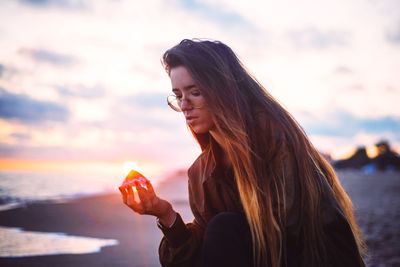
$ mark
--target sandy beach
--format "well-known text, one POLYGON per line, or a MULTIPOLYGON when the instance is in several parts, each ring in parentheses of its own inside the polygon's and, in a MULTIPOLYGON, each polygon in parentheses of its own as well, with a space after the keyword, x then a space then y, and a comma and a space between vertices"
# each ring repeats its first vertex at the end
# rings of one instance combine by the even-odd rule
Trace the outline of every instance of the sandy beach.
POLYGON ((98 253, 75 255, 64 255, 29 257, 15 258, 0 258, 0 266, 158 266, 157 257, 157 244, 162 235, 155 227, 154 217, 146 216, 136 216, 123 206, 119 194, 86 198, 62 204, 33 204, 27 207, 1 212, 0 225, 5 226, 21 227, 25 230, 45 232, 61 232, 79 236, 115 239, 119 241, 119 245, 105 247, 98 253))
MULTIPOLYGON (((158 247, 161 237, 161 233, 156 226, 154 217, 136 215, 124 206, 121 202, 120 195, 116 193, 100 196, 83 198, 65 203, 38 203, 15 209, 0 212, 0 226, 17 227, 30 231, 49 232, 60 232, 80 236, 119 240, 119 245, 103 247, 99 253, 81 254, 69 254, 46 256, 8 258, 0 258, 0 266, 123 266, 137 267, 152 266, 160 266, 158 260, 158 247)), ((400 193, 400 174, 392 172, 380 173, 372 175, 365 175, 358 172, 347 171, 339 173, 343 184, 351 196, 355 205, 358 220, 364 233, 369 250, 368 266, 400 266, 400 193)), ((165 194, 174 189, 180 191, 186 188, 185 179, 178 179, 159 189, 165 194)), ((190 213, 187 201, 172 200, 175 209, 182 213, 185 220, 190 220, 190 213)))

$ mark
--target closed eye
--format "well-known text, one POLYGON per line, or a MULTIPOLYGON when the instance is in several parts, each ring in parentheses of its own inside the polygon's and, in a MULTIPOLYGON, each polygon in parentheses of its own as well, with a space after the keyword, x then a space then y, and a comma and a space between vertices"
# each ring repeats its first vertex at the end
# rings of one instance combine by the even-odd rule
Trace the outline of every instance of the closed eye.
POLYGON ((200 96, 201 94, 200 90, 192 90, 191 93, 193 96, 200 96))

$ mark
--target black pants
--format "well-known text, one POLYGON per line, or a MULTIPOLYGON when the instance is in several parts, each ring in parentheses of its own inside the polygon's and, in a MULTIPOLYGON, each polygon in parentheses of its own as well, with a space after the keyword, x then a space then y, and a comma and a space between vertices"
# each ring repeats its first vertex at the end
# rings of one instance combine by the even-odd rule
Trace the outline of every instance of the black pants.
POLYGON ((212 267, 216 266, 221 267, 225 266, 236 267, 252 266, 252 246, 250 229, 244 215, 240 213, 226 212, 222 212, 215 216, 208 223, 203 244, 202 257, 202 262, 203 266, 212 267))
MULTIPOLYGON (((253 266, 252 244, 250 229, 244 214, 240 213, 226 212, 222 212, 217 215, 208 223, 203 244, 202 257, 202 265, 206 267, 221 267, 225 266, 234 267, 249 267, 253 266)), ((300 266, 299 262, 298 248, 292 244, 291 240, 286 240, 287 244, 282 256, 284 260, 282 266, 292 267, 296 267, 300 266)))
MULTIPOLYGON (((252 251, 252 246, 250 229, 244 214, 229 212, 222 212, 212 218, 207 226, 203 244, 202 257, 202 264, 206 267, 221 267, 225 266, 234 267, 249 267, 253 266, 252 251)), ((332 223, 324 226, 325 233, 327 237, 326 243, 328 254, 326 258, 326 263, 317 266, 354 267, 365 266, 358 252, 354 237, 346 220, 340 217, 332 223)), ((301 265, 300 255, 299 253, 302 249, 293 238, 287 237, 285 241, 284 249, 282 257, 283 261, 281 266, 293 267, 297 267, 301 265)), ((308 263, 304 266, 310 266, 308 263)))

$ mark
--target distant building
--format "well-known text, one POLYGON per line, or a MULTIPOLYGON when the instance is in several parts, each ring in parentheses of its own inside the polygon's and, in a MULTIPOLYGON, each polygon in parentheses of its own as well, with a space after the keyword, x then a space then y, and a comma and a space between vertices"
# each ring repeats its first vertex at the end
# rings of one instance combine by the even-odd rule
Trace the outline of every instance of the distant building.
POLYGON ((400 171, 400 157, 396 152, 392 151, 388 142, 386 141, 381 141, 375 145, 378 150, 378 156, 372 159, 372 163, 376 166, 378 170, 396 170, 400 171))
POLYGON ((339 169, 350 168, 356 169, 360 169, 370 163, 371 161, 367 154, 366 149, 364 146, 362 146, 357 148, 357 149, 353 155, 346 159, 339 160, 334 163, 334 167, 339 169))
POLYGON ((332 164, 337 169, 344 169, 348 168, 357 169, 368 169, 368 171, 381 170, 379 171, 391 170, 395 170, 400 171, 400 156, 396 152, 392 151, 388 142, 383 140, 379 142, 375 145, 378 151, 377 157, 369 158, 366 152, 366 148, 364 146, 358 147, 355 153, 347 159, 338 160, 332 164))

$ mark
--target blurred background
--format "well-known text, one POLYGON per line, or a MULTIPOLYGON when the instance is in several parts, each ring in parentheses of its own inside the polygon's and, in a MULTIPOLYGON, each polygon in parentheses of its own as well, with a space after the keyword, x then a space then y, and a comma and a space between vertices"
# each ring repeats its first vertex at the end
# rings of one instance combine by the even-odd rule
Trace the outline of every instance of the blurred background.
MULTIPOLYGON (((50 254, 47 247, 34 254, 19 252, 27 240, 24 236, 16 246, 9 242, 28 229, 48 232, 55 231, 102 238, 98 246, 121 246, 124 235, 110 237, 63 228, 55 229, 25 224, 27 220, 36 225, 42 220, 25 213, 32 203, 45 203, 56 209, 49 202, 64 203, 90 195, 115 193, 125 174, 132 168, 140 170, 169 197, 176 199, 187 219, 191 217, 186 202, 185 171, 201 151, 186 127, 184 117, 167 106, 166 98, 171 92, 170 81, 160 62, 162 53, 185 38, 203 38, 219 40, 231 46, 248 69, 294 116, 304 128, 314 145, 338 168, 353 168, 343 175, 354 179, 343 182, 351 193, 365 175, 373 182, 372 173, 389 181, 376 196, 379 204, 379 196, 392 189, 394 198, 388 198, 385 203, 392 203, 399 191, 398 153, 400 149, 400 2, 396 0, 346 0, 333 1, 299 0, 295 1, 161 0, 138 1, 118 0, 1 0, 0 8, 0 209, 4 211, 0 224, 19 228, 1 228, 0 255, 10 265, 29 256, 50 254), (166 186, 168 179, 179 184, 179 192, 166 186), (387 152, 388 161, 379 156, 387 152)), ((157 232, 148 248, 150 257, 140 261, 135 257, 136 266, 153 266, 157 261, 157 245, 161 235, 157 232)), ((392 219, 399 219, 398 201, 391 208, 392 219)), ((394 254, 400 254, 397 231, 393 238, 394 254)), ((140 220, 123 207, 127 220, 140 220)), ((69 249, 56 251, 51 254, 73 253, 69 249)), ((37 258, 29 258, 29 266, 35 266, 37 258)), ((362 187, 357 194, 363 195, 370 189, 362 187)), ((372 182, 371 188, 379 186, 372 182)), ((88 265, 98 266, 94 261, 88 265)), ((89 216, 85 213, 76 216, 89 216)), ((398 259, 390 262, 400 263, 398 259)))

